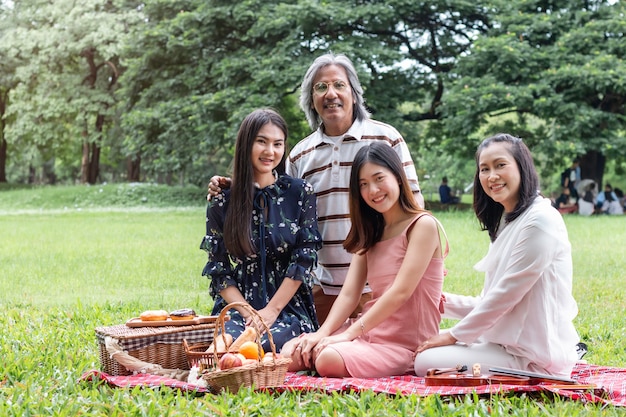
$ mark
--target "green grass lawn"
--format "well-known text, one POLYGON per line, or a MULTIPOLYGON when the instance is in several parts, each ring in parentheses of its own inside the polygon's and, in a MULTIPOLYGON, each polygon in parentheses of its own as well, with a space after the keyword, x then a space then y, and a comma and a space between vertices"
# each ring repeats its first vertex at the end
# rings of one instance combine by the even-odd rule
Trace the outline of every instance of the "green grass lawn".
MULTIPOLYGON (((116 196, 131 193, 130 186, 108 185, 101 191, 91 187, 0 190, 0 416, 52 415, 145 416, 248 415, 270 416, 333 415, 524 415, 620 415, 622 410, 557 399, 520 395, 451 398, 403 396, 391 397, 369 393, 354 394, 288 393, 273 395, 242 390, 236 395, 201 396, 164 389, 116 390, 102 385, 76 383, 81 374, 100 365, 94 328, 122 323, 146 309, 191 307, 206 315, 213 304, 208 296, 208 281, 200 275, 206 258, 198 248, 204 232, 204 190, 188 189, 187 194, 157 187, 131 202, 118 200, 116 196)), ((580 336, 591 348, 586 358, 590 363, 626 367, 624 311, 625 303, 623 246, 626 236, 623 216, 585 218, 573 215, 565 217, 573 247, 575 275, 574 292, 580 311, 576 321, 580 336)), ((482 276, 471 269, 487 250, 487 234, 480 231, 471 211, 436 212, 447 231, 452 249, 446 263, 449 273, 444 284, 447 291, 472 294, 481 290, 482 276)))

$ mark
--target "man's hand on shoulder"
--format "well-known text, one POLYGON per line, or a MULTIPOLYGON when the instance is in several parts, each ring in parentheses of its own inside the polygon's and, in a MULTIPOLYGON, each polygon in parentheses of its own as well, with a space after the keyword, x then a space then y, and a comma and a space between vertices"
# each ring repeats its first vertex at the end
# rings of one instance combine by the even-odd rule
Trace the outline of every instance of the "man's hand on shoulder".
POLYGON ((208 187, 207 201, 210 201, 212 197, 213 197, 220 193, 224 189, 228 189, 231 184, 231 178, 220 176, 212 176, 209 182, 208 187))

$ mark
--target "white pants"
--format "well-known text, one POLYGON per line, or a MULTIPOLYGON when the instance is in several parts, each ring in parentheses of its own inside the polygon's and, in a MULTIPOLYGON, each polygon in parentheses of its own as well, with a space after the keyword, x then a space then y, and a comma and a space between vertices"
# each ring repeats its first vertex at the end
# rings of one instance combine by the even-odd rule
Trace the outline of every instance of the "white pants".
POLYGON ((607 213, 611 215, 620 215, 624 214, 624 210, 619 201, 610 201, 612 202, 605 201, 602 208, 602 211, 607 213))
POLYGON ((503 367, 519 369, 524 369, 526 364, 524 359, 507 353, 501 345, 487 342, 478 342, 471 345, 458 344, 427 349, 415 357, 414 368, 417 376, 425 376, 428 369, 433 368, 451 368, 461 365, 466 365, 470 373, 474 364, 479 363, 481 366, 481 373, 484 374, 488 373, 490 367, 503 367))
POLYGON ((593 203, 592 202, 588 202, 582 199, 582 198, 578 200, 579 212, 579 214, 582 215, 588 216, 593 214, 595 208, 593 203))

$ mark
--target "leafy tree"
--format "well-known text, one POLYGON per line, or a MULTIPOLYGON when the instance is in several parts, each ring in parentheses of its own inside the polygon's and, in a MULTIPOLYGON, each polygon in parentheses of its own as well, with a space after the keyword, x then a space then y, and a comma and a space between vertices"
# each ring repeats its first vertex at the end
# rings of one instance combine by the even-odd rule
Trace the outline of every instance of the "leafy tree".
POLYGON ((247 112, 259 106, 274 106, 288 119, 292 143, 310 132, 296 101, 302 75, 314 58, 328 50, 348 54, 357 65, 366 91, 367 102, 375 117, 399 127, 416 156, 438 144, 434 137, 425 137, 418 121, 440 119, 440 104, 447 77, 459 55, 467 51, 474 35, 488 28, 488 8, 464 1, 318 1, 177 1, 153 0, 145 2, 90 0, 85 2, 24 0, 12 6, 19 20, 3 39, 11 57, 20 62, 14 73, 19 82, 10 95, 12 103, 4 120, 11 120, 7 138, 28 165, 49 165, 82 172, 84 182, 97 180, 101 154, 112 165, 122 153, 130 158, 128 179, 138 179, 139 162, 150 179, 169 182, 176 179, 204 183, 211 172, 223 172, 228 164, 237 127, 247 112), (122 62, 130 66, 127 76, 117 77, 123 73, 122 62), (82 164, 78 166, 76 155, 81 148, 82 164), (120 84, 124 87, 121 96, 114 93, 120 84), (146 18, 136 27, 138 16, 146 18), (123 41, 129 48, 120 50, 123 41))
POLYGON ((286 17, 276 10, 277 5, 263 1, 247 1, 234 3, 227 1, 182 1, 158 0, 146 4, 144 11, 147 17, 145 25, 135 37, 136 42, 131 45, 128 71, 122 80, 128 105, 122 121, 126 131, 126 149, 129 154, 141 155, 143 169, 153 177, 163 172, 167 176, 178 176, 179 181, 183 181, 184 170, 196 167, 197 175, 192 172, 187 174, 193 182, 205 183, 213 168, 223 173, 231 156, 221 148, 232 149, 239 123, 252 109, 263 106, 275 107, 289 120, 292 132, 298 130, 298 123, 294 123, 295 114, 299 115, 293 96, 301 73, 293 70, 292 49, 302 49, 286 17))
POLYGON ((153 0, 143 3, 119 0, 56 1, 26 0, 1 4, 0 104, 5 105, 6 141, 27 165, 51 165, 80 172, 84 181, 96 182, 101 157, 118 172, 123 155, 129 157, 128 179, 139 179, 139 163, 147 179, 167 182, 186 181, 203 184, 210 175, 227 171, 238 124, 249 111, 260 106, 273 106, 288 119, 292 144, 310 132, 297 105, 298 89, 303 73, 315 57, 329 50, 351 56, 359 71, 368 105, 375 118, 394 124, 407 140, 423 176, 425 166, 433 167, 437 178, 465 172, 478 139, 494 129, 512 131, 528 140, 543 167, 550 169, 577 154, 583 154, 583 173, 600 180, 605 156, 616 159, 610 163, 619 169, 624 160, 623 97, 624 6, 618 2, 569 0, 505 2, 498 0, 476 4, 470 1, 350 0, 233 1, 221 0, 153 0), (461 157, 451 162, 450 152, 461 157), (83 155, 82 169, 76 155, 83 155))
MULTIPOLYGON (((626 65, 624 61, 626 50, 626 14, 623 2, 610 2, 595 0, 523 0, 514 2, 502 1, 494 18, 498 23, 485 35, 476 40, 469 54, 460 59, 457 70, 459 78, 444 100, 445 127, 450 138, 460 138, 449 144, 460 153, 468 154, 474 150, 478 139, 499 129, 523 136, 547 172, 558 172, 570 163, 572 157, 581 155, 582 178, 592 178, 601 185, 607 156, 619 162, 626 160, 626 141, 624 125, 624 103, 626 96, 626 65)), ((544 178, 544 182, 556 182, 556 176, 544 178)))
POLYGON ((453 184, 460 185, 467 182, 467 165, 472 161, 465 158, 457 159, 451 162, 449 152, 441 147, 441 135, 426 128, 442 118, 441 106, 444 92, 451 84, 457 59, 469 51, 474 38, 479 34, 487 31, 492 25, 490 2, 450 1, 416 1, 396 0, 392 1, 355 1, 346 6, 346 2, 324 2, 324 7, 312 8, 316 12, 308 24, 317 29, 313 38, 321 38, 325 47, 345 53, 353 59, 359 67, 368 105, 375 118, 390 123, 399 129, 408 143, 413 155, 423 187, 436 189, 442 176, 447 175, 453 184))
POLYGON ((8 146, 5 136, 5 128, 7 124, 7 119, 5 118, 6 110, 8 106, 9 91, 16 86, 15 69, 17 64, 8 52, 7 47, 7 42, 4 41, 5 34, 12 30, 15 24, 15 20, 11 8, 2 2, 0 2, 0 56, 3 57, 0 61, 0 183, 7 182, 6 169, 8 146))
POLYGON ((117 140, 109 134, 115 118, 113 95, 121 69, 119 61, 119 50, 127 30, 139 17, 135 4, 122 0, 87 0, 79 2, 64 0, 52 2, 40 0, 24 0, 14 3, 13 10, 18 22, 2 39, 9 56, 20 63, 15 70, 18 83, 10 94, 11 105, 7 109, 7 116, 13 119, 7 130, 7 141, 15 145, 22 155, 41 155, 44 161, 59 158, 67 166, 76 166, 82 154, 80 177, 82 182, 95 183, 99 176, 101 147, 117 140))
POLYGON ((128 70, 121 80, 128 107, 124 110, 123 123, 126 133, 126 152, 130 155, 141 155, 143 169, 150 175, 181 176, 184 169, 200 167, 200 177, 187 173, 191 181, 203 183, 213 174, 225 172, 224 163, 229 160, 238 125, 249 111, 260 106, 273 106, 287 118, 291 131, 291 142, 296 141, 311 132, 297 106, 298 88, 305 71, 314 58, 329 50, 347 54, 356 64, 366 91, 367 103, 375 117, 397 126, 414 150, 436 146, 436 140, 423 138, 417 122, 441 118, 439 109, 444 88, 457 57, 468 50, 474 35, 489 28, 488 9, 468 1, 416 1, 398 0, 376 1, 288 1, 248 0, 236 2, 213 0, 178 1, 155 0, 145 4, 146 23, 135 34, 129 52, 128 70))

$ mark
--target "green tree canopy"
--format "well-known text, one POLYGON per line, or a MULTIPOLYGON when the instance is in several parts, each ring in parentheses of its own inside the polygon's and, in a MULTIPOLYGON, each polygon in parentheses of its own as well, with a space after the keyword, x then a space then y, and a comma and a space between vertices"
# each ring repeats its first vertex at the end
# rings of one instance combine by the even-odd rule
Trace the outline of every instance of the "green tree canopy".
POLYGON ((264 106, 274 107, 284 115, 291 129, 290 140, 293 144, 311 131, 296 103, 301 79, 314 58, 328 51, 347 54, 358 68, 365 90, 366 102, 375 117, 397 126, 415 151, 427 142, 421 140, 419 121, 437 119, 445 83, 457 57, 468 50, 474 35, 488 27, 488 10, 471 2, 386 0, 382 1, 285 1, 249 0, 237 2, 211 0, 181 1, 157 0, 145 4, 146 23, 138 28, 129 52, 128 70, 122 80, 127 104, 123 119, 128 154, 141 155, 143 168, 150 172, 180 172, 184 167, 198 166, 202 177, 190 179, 203 184, 213 173, 224 173, 224 162, 229 160, 239 122, 253 109, 264 106))
MULTIPOLYGON (((478 139, 501 129, 526 138, 543 169, 554 172, 576 155, 584 155, 583 173, 600 181, 606 157, 621 168, 624 159, 624 4, 619 2, 594 0, 510 1, 420 0, 287 0, 185 0, 87 0, 82 2, 23 0, 2 3, 0 19, 0 110, 4 110, 2 128, 13 166, 41 166, 46 162, 69 177, 96 182, 101 160, 116 176, 138 180, 141 165, 143 180, 204 184, 211 175, 228 171, 237 129, 243 117, 253 109, 266 106, 276 108, 289 122, 291 145, 311 132, 298 105, 299 86, 304 72, 314 58, 328 51, 347 54, 357 67, 373 117, 396 126, 408 142, 422 178, 427 174, 450 177, 456 188, 463 187, 478 139), (130 161, 128 175, 122 176, 124 156, 130 161)), ((3 148, 0 139, 0 172, 3 148)))
POLYGON ((444 99, 445 130, 457 148, 466 154, 473 151, 478 139, 501 130, 521 136, 527 141, 548 171, 555 172, 569 165, 571 158, 582 155, 583 178, 591 178, 602 183, 605 156, 623 162, 626 156, 625 115, 624 101, 626 97, 626 65, 624 60, 626 51, 626 16, 623 2, 565 0, 549 1, 524 0, 513 2, 502 1, 493 18, 499 23, 474 43, 470 53, 459 60, 457 71, 459 78, 444 99))
POLYGON ((2 42, 8 58, 17 63, 12 74, 17 82, 10 94, 10 103, 5 116, 12 121, 7 127, 6 140, 14 147, 14 158, 22 157, 24 165, 33 165, 39 157, 39 163, 58 158, 64 166, 80 169, 82 181, 93 183, 98 179, 100 151, 103 146, 115 146, 116 138, 111 133, 117 117, 114 111, 114 92, 120 72, 119 51, 127 34, 127 27, 138 19, 137 4, 123 0, 87 0, 79 2, 61 0, 53 2, 37 0, 24 0, 14 3, 11 9, 16 20, 13 26, 3 34, 2 42))

